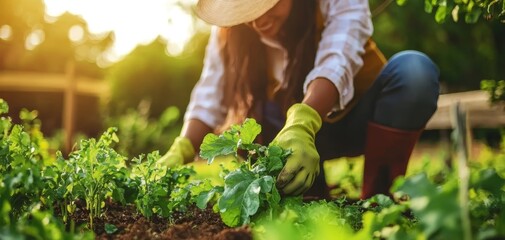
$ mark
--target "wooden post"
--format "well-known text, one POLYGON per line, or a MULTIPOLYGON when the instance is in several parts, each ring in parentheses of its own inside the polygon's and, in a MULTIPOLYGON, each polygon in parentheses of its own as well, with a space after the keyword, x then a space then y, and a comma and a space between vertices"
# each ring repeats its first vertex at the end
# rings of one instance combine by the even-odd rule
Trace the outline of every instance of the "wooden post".
POLYGON ((75 66, 74 61, 68 61, 66 68, 66 75, 64 93, 63 105, 64 107, 63 112, 63 116, 64 140, 64 147, 65 155, 70 154, 72 150, 74 130, 75 130, 75 113, 76 91, 75 66))
POLYGON ((468 164, 468 159, 470 155, 470 145, 471 139, 469 139, 471 129, 468 120, 468 115, 465 109, 462 108, 460 102, 457 102, 453 104, 451 111, 454 136, 453 134, 457 157, 456 161, 458 169, 459 185, 459 199, 461 219, 463 231, 463 240, 472 240, 471 222, 470 221, 468 204, 469 200, 469 196, 468 189, 469 191, 470 172, 468 164))

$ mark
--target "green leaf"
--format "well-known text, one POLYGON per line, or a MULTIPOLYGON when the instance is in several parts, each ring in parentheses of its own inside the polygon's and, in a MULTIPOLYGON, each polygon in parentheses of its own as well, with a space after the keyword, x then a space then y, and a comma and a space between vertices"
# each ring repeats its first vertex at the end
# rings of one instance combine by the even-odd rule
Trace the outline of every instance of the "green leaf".
POLYGON ((503 191, 502 189, 504 185, 505 187, 505 179, 501 178, 495 170, 491 168, 487 168, 489 169, 484 169, 480 171, 476 174, 472 175, 471 182, 472 187, 476 188, 480 188, 489 192, 496 196, 500 196, 498 195, 503 191))
POLYGON ((402 6, 406 3, 407 0, 396 0, 397 5, 402 6))
POLYGON ((218 205, 223 218, 224 215, 228 220, 223 220, 227 225, 233 227, 249 223, 251 216, 257 213, 258 210, 261 203, 260 193, 266 193, 271 191, 274 181, 271 176, 265 176, 258 178, 251 172, 245 168, 241 168, 228 174, 225 179, 225 188, 223 193, 218 202, 218 205))
POLYGON ((214 134, 210 133, 205 136, 201 146, 200 147, 200 155, 203 159, 207 159, 209 164, 212 163, 215 157, 227 155, 232 153, 236 153, 237 149, 237 143, 232 139, 226 138, 224 135, 218 136, 214 134))
POLYGON ((505 0, 502 0, 502 10, 499 15, 500 16, 505 15, 505 0))
POLYGON ((437 23, 443 23, 445 21, 448 11, 447 7, 442 5, 438 7, 435 15, 435 19, 437 23))
POLYGON ((279 192, 276 187, 272 187, 272 190, 270 194, 267 194, 268 207, 275 208, 279 206, 279 202, 281 201, 281 196, 279 192))
POLYGON ((364 202, 363 205, 364 207, 368 208, 375 204, 376 204, 378 209, 381 209, 389 207, 393 205, 394 204, 393 200, 389 197, 385 195, 381 194, 377 194, 372 197, 364 202))
POLYGON ((255 120, 251 118, 247 118, 242 125, 241 129, 240 130, 240 137, 242 144, 249 144, 253 143, 254 139, 259 135, 261 131, 261 127, 255 120))
POLYGON ((468 11, 466 15, 465 16, 465 22, 468 23, 476 23, 478 20, 482 12, 482 9, 478 8, 473 8, 472 10, 468 11))
MULTIPOLYGON (((3 201, 0 201, 0 221, 0 225, 5 226, 9 226, 10 224, 10 218, 9 214, 12 209, 11 204, 7 201, 0 198, 3 201)), ((1 196, 2 198, 4 197, 2 196, 1 196)))
POLYGON ((266 165, 269 175, 273 176, 277 176, 281 169, 283 168, 285 160, 291 153, 291 151, 289 150, 285 150, 278 146, 274 145, 270 145, 267 149, 266 154, 267 159, 266 160, 266 165))
POLYGON ((220 211, 220 215, 223 222, 224 223, 228 226, 235 227, 233 226, 238 226, 240 225, 241 213, 241 209, 239 208, 231 208, 224 211, 220 211))
POLYGON ((436 239, 462 239, 460 208, 458 200, 458 190, 457 179, 447 182, 441 187, 436 186, 428 180, 425 173, 412 176, 406 179, 403 185, 399 187, 399 191, 406 193, 411 197, 410 203, 410 207, 419 220, 420 227, 429 240, 436 234, 436 239))
POLYGON ((273 177, 268 175, 266 176, 264 176, 259 179, 259 183, 261 188, 261 192, 264 193, 268 193, 272 191, 273 188, 274 190, 275 181, 273 177))
POLYGON ((430 13, 433 11, 433 5, 432 5, 430 0, 425 0, 425 9, 424 7, 425 12, 430 13))
POLYGON ((267 150, 267 156, 270 157, 282 157, 283 153, 283 149, 281 147, 274 145, 270 145, 267 150))
POLYGON ((124 195, 125 197, 125 191, 124 189, 120 187, 117 187, 113 189, 112 194, 112 198, 116 201, 121 202, 119 203, 125 204, 126 202, 124 195))
POLYGON ((198 195, 196 198, 196 203, 197 207, 201 209, 205 209, 206 208, 208 203, 217 193, 222 192, 222 188, 220 187, 214 187, 214 188, 208 191, 204 191, 199 194, 198 195))
POLYGON ((24 121, 32 121, 37 118, 38 114, 38 110, 37 112, 36 110, 30 111, 26 109, 22 109, 20 113, 19 114, 19 118, 24 121))
POLYGON ((277 175, 283 167, 284 164, 283 163, 281 159, 282 158, 276 157, 270 157, 269 160, 267 167, 268 170, 270 174, 275 175, 277 175))
POLYGON ((221 211, 225 211, 229 208, 233 208, 239 206, 240 206, 243 196, 247 187, 255 178, 254 174, 247 172, 243 171, 242 169, 238 169, 229 173, 225 178, 225 189, 222 196, 219 200, 218 204, 221 211))
POLYGON ((261 131, 261 126, 253 119, 247 118, 242 125, 233 125, 230 129, 226 131, 222 134, 218 136, 211 133, 206 135, 200 147, 200 156, 205 159, 207 159, 209 164, 212 163, 215 157, 227 155, 233 153, 237 154, 237 149, 241 146, 248 146, 250 147, 254 140, 261 131))
POLYGON ((180 113, 179 109, 176 107, 173 106, 166 108, 160 117, 159 122, 159 123, 162 127, 166 127, 170 125, 176 121, 178 118, 179 120, 180 113))
POLYGON ((107 234, 111 234, 115 233, 118 229, 115 225, 107 223, 106 223, 104 227, 105 231, 107 234))
POLYGON ((6 101, 5 100, 0 98, 0 114, 4 114, 9 112, 9 107, 6 101))
POLYGON ((458 22, 459 18, 459 7, 457 4, 453 9, 451 13, 452 17, 454 22, 458 22))
POLYGON ((259 194, 261 191, 260 183, 260 179, 257 179, 250 183, 247 187, 245 191, 243 202, 243 212, 249 216, 254 215, 257 211, 259 207, 260 203, 259 194))

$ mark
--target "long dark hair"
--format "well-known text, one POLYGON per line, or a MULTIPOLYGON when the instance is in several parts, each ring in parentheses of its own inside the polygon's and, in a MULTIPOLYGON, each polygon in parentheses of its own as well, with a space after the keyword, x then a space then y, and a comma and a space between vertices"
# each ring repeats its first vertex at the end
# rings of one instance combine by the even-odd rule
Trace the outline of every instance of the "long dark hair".
MULTIPOLYGON (((240 123, 247 117, 253 117, 261 122, 261 105, 266 99, 266 93, 269 76, 267 62, 266 49, 259 36, 255 31, 245 24, 243 24, 227 28, 222 28, 220 34, 221 52, 225 67, 223 92, 224 91, 223 103, 229 110, 225 122, 221 129, 227 128, 230 124, 240 123)), ((317 0, 293 0, 292 10, 281 31, 280 42, 287 51, 289 61, 284 76, 288 83, 276 96, 276 100, 281 106, 285 112, 293 103, 303 100, 303 91, 302 87, 306 76, 314 66, 314 62, 316 50, 316 15, 317 0)))

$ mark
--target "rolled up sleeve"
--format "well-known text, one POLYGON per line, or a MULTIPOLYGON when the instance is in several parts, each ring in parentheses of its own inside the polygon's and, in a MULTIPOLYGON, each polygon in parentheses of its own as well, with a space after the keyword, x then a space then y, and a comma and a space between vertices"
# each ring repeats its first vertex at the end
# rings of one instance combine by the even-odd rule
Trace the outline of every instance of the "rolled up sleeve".
POLYGON ((354 95, 353 78, 361 68, 363 64, 362 56, 364 52, 364 46, 366 42, 371 36, 373 32, 373 27, 368 2, 367 0, 320 0, 320 6, 322 14, 325 20, 324 25, 324 29, 319 43, 313 70, 307 76, 304 85, 304 92, 306 92, 309 84, 317 78, 325 78, 331 81, 336 87, 339 92, 340 97, 339 105, 335 106, 335 110, 342 110, 350 102, 354 95))
POLYGON ((220 55, 220 51, 218 41, 218 33, 219 29, 217 27, 213 27, 209 38, 209 42, 207 46, 204 61, 204 66, 199 80, 196 84, 192 91, 190 100, 184 116, 184 120, 197 119, 201 121, 210 127, 215 128, 224 121, 226 110, 222 107, 221 102, 223 97, 222 88, 223 82, 222 80, 224 72, 223 63, 220 55))

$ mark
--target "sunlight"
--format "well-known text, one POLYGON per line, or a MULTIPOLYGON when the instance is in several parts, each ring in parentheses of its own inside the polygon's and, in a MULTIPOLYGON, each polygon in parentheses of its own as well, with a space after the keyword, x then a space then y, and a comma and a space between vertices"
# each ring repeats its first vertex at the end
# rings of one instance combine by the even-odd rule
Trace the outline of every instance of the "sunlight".
POLYGON ((167 49, 168 54, 172 55, 176 55, 180 54, 183 50, 186 42, 190 39, 194 31, 193 27, 192 18, 191 16, 187 14, 184 10, 179 7, 170 8, 168 25, 165 29, 161 34, 163 38, 168 40, 167 49))
POLYGON ((0 27, 0 39, 6 41, 10 39, 12 35, 12 28, 8 25, 4 25, 0 27))
POLYGON ((28 35, 25 41, 25 48, 28 50, 32 50, 43 42, 45 38, 45 32, 40 29, 36 29, 28 35))
MULTIPOLYGON (((181 0, 151 0, 147 1, 137 0, 44 0, 46 4, 46 13, 51 17, 58 16, 67 11, 75 15, 79 15, 87 22, 90 33, 99 34, 109 31, 113 31, 115 35, 115 42, 110 52, 105 54, 108 61, 114 62, 119 60, 134 49, 139 44, 147 44, 151 42, 159 36, 166 40, 168 45, 167 52, 173 55, 180 54, 183 50, 186 43, 194 33, 193 20, 189 13, 176 4, 181 0)), ((185 5, 192 2, 184 1, 185 5)))
POLYGON ((71 41, 74 42, 78 42, 82 40, 84 36, 84 31, 82 27, 80 26, 74 26, 70 28, 68 36, 71 41))

